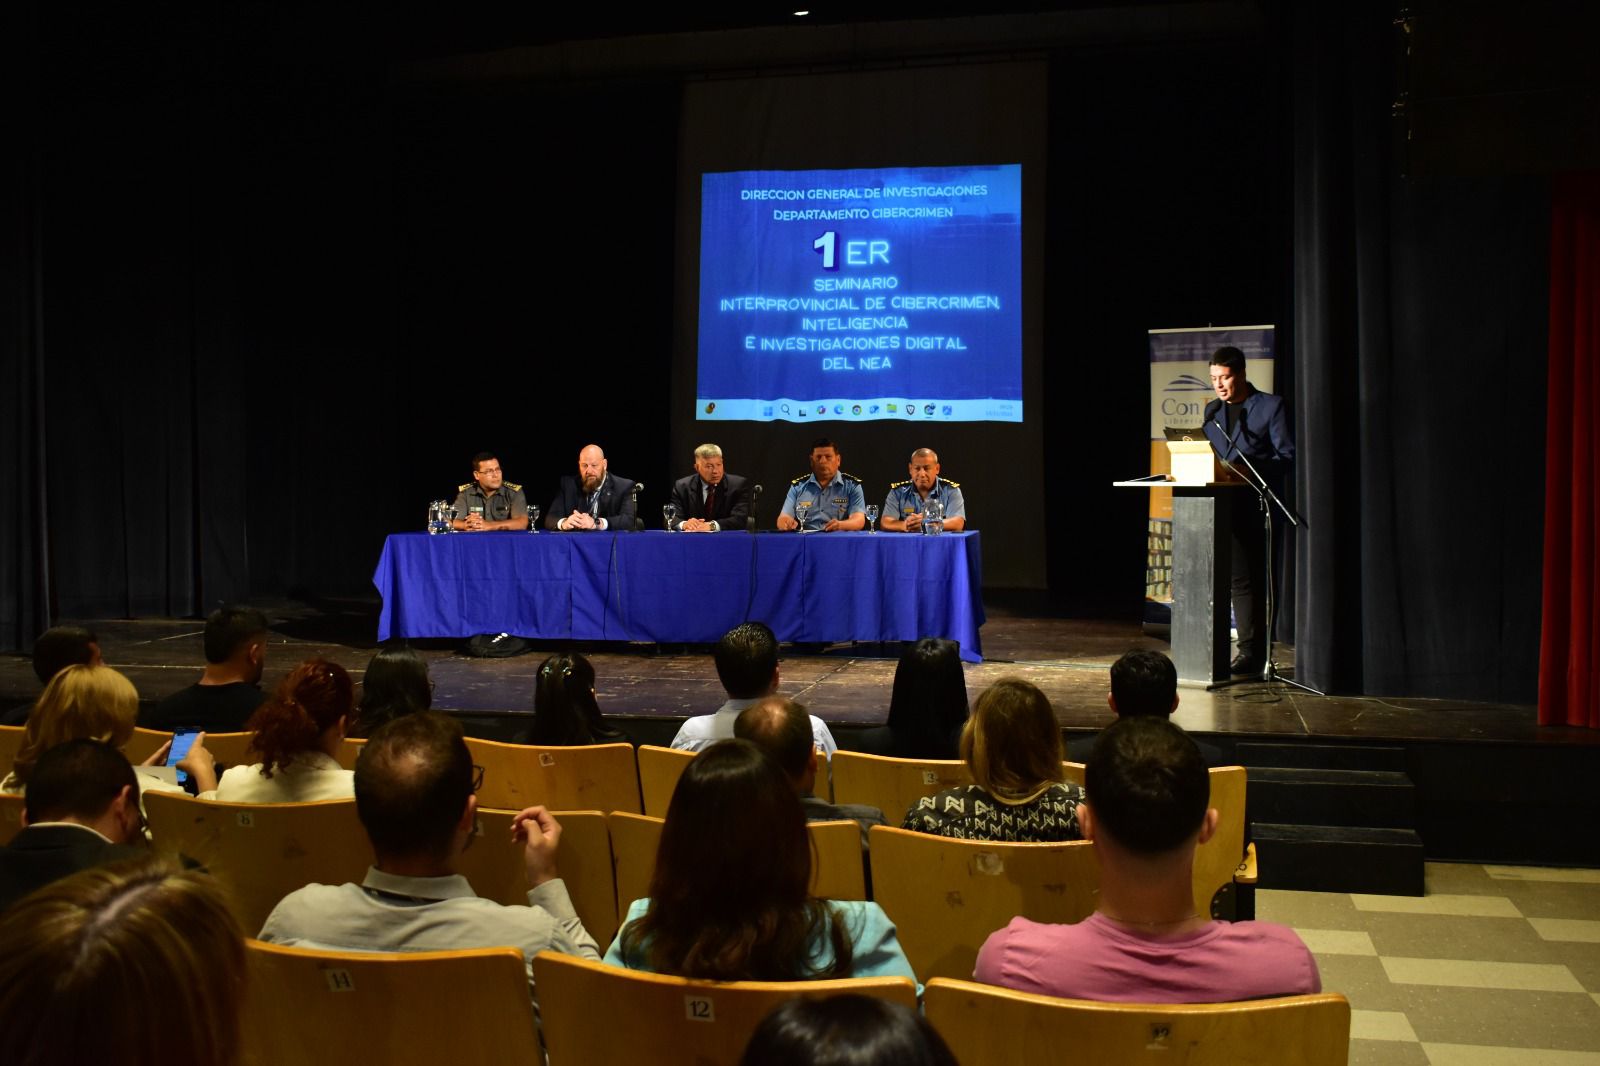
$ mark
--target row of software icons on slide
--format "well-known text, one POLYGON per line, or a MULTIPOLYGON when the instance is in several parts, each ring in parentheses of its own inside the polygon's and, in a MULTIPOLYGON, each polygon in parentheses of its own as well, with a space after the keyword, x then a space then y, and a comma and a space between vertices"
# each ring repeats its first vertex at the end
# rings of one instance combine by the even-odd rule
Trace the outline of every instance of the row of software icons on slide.
MULTIPOLYGON (((953 417, 954 409, 951 404, 938 405, 931 403, 918 404, 912 403, 885 402, 881 405, 877 403, 849 405, 848 412, 853 416, 885 414, 890 415, 903 414, 907 418, 915 418, 920 414, 925 417, 953 417)), ((829 412, 829 405, 823 402, 815 405, 782 403, 762 405, 761 411, 762 417, 775 417, 781 415, 805 418, 816 416, 826 416, 829 412)), ((848 409, 844 403, 836 403, 831 407, 834 415, 844 415, 848 409)), ((715 413, 716 401, 710 401, 705 404, 705 414, 715 413)))

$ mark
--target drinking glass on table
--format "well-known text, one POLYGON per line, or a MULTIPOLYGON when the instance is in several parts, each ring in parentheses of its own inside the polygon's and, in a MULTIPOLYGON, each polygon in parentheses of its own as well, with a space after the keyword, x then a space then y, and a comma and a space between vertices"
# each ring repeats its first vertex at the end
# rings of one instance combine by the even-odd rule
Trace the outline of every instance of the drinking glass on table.
POLYGON ((806 533, 806 519, 811 503, 809 500, 801 500, 796 503, 795 511, 798 522, 799 533, 806 533))
POLYGON ((673 530, 679 516, 679 509, 675 503, 669 502, 663 506, 663 512, 665 528, 669 532, 673 530))
POLYGON ((528 527, 530 532, 537 532, 539 527, 538 524, 541 511, 539 507, 535 505, 528 505, 527 510, 529 525, 528 527))
POLYGON ((869 533, 876 533, 875 524, 879 516, 879 507, 875 504, 867 506, 865 514, 869 524, 869 533))

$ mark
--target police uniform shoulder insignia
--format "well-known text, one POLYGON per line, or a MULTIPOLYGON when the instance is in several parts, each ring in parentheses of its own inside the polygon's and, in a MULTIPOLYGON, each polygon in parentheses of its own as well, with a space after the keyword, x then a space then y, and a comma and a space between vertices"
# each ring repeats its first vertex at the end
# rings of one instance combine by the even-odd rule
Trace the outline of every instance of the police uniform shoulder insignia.
POLYGON ((512 492, 518 492, 523 490, 523 486, 519 483, 503 482, 505 488, 512 492))
POLYGON ((792 478, 791 485, 797 486, 810 479, 812 475, 807 474, 793 479, 792 478))
POLYGON ((890 483, 890 489, 893 490, 903 488, 911 484, 911 481, 909 479, 890 483))
POLYGON ((843 471, 840 471, 838 476, 843 480, 859 484, 861 483, 861 479, 853 475, 843 471))
POLYGON ((960 488, 960 483, 954 481, 946 478, 939 478, 946 484, 953 488, 960 488))
POLYGON ((474 486, 474 482, 469 482, 458 485, 458 493, 466 492, 474 486))

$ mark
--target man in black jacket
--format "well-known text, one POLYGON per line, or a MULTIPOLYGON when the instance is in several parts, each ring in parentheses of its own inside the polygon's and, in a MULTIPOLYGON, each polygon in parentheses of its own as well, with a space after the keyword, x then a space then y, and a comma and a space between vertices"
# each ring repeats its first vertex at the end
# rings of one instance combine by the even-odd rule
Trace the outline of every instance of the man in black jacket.
POLYGON ((544 520, 547 529, 563 531, 609 530, 627 532, 633 531, 635 515, 634 481, 610 475, 604 451, 597 445, 589 444, 580 451, 578 459, 578 476, 563 476, 558 494, 552 502, 544 520))
POLYGON ((696 448, 694 454, 695 473, 674 482, 671 501, 679 511, 673 528, 685 532, 710 532, 745 529, 750 507, 747 478, 725 473, 722 449, 714 443, 705 443, 696 448))

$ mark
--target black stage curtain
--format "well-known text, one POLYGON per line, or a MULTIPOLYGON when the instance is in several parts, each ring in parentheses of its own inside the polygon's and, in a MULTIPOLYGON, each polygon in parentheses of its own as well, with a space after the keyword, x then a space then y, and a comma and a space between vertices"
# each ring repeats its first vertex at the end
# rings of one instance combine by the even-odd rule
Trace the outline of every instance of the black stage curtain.
POLYGON ((1390 150, 1393 46, 1388 5, 1321 3, 1293 7, 1294 215, 1299 507, 1307 522, 1299 537, 1298 679, 1332 691, 1531 702, 1536 692, 1543 498, 1548 187, 1544 179, 1500 177, 1402 178, 1390 150))

